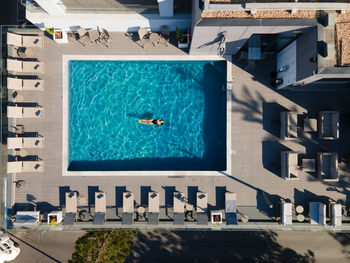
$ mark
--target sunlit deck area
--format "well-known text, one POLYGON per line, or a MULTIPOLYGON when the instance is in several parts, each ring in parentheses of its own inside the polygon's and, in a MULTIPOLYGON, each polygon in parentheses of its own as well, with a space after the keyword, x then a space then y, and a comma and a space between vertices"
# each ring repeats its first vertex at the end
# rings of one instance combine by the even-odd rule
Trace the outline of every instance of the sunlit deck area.
MULTIPOLYGON (((176 46, 175 35, 172 31, 170 45, 141 47, 136 39, 121 33, 110 32, 111 42, 109 48, 103 45, 94 43, 84 46, 74 39, 69 39, 70 43, 58 44, 45 35, 43 48, 29 48, 26 53, 44 63, 44 73, 38 76, 45 81, 45 91, 18 91, 18 95, 24 96, 21 102, 14 100, 7 103, 26 106, 31 105, 39 105, 45 109, 45 117, 38 119, 13 119, 3 120, 3 125, 8 124, 8 134, 12 136, 17 132, 14 125, 23 125, 25 133, 36 133, 46 140, 43 148, 27 150, 29 158, 37 157, 45 163, 44 172, 28 173, 17 173, 8 176, 8 206, 14 205, 15 210, 36 209, 43 212, 58 210, 65 210, 65 193, 69 191, 79 192, 78 209, 92 214, 94 207, 94 193, 101 190, 107 194, 107 222, 100 227, 111 228, 122 227, 121 222, 122 192, 129 191, 134 194, 135 211, 138 206, 148 207, 147 195, 149 191, 159 192, 160 204, 160 223, 157 227, 199 228, 195 221, 195 214, 188 215, 185 226, 174 226, 172 222, 173 191, 183 192, 188 202, 195 205, 197 191, 208 193, 208 210, 225 210, 225 192, 229 191, 237 194, 238 220, 244 215, 249 218, 249 223, 238 225, 248 229, 259 228, 259 223, 272 228, 280 226, 275 222, 277 215, 277 203, 281 198, 290 200, 295 206, 301 205, 307 210, 309 201, 328 201, 329 199, 341 202, 344 206, 343 222, 350 221, 348 214, 350 196, 349 187, 349 170, 346 164, 349 142, 348 138, 350 114, 347 103, 350 92, 343 89, 335 91, 288 91, 278 92, 270 86, 268 79, 270 63, 258 65, 254 71, 245 71, 240 63, 234 61, 232 70, 233 80, 231 95, 232 99, 232 173, 215 176, 154 176, 151 171, 148 176, 62 176, 62 120, 63 72, 62 55, 160 55, 183 56, 188 54, 176 46), (340 110, 340 139, 336 141, 318 140, 317 135, 298 130, 298 139, 291 141, 281 140, 279 134, 279 117, 282 110, 293 111, 315 117, 322 110, 340 110), (328 151, 339 152, 339 181, 330 183, 319 180, 316 175, 300 171, 298 180, 284 180, 280 174, 280 153, 287 150, 298 151, 310 158, 316 158, 317 152, 328 151), (15 181, 22 181, 26 182, 17 189, 15 181), (273 203, 273 208, 269 207, 269 202, 273 203)), ((73 227, 63 229, 99 227, 91 224, 92 216, 88 222, 76 222, 73 227)), ((133 224, 137 227, 149 227, 142 218, 133 224)), ((304 223, 292 223, 306 229, 310 226, 306 219, 304 223)), ((9 158, 13 158, 13 152, 8 150, 9 158)), ((7 156, 2 163, 6 168, 7 156)), ((202 228, 212 227, 210 223, 202 228)), ((46 221, 42 226, 47 227, 46 221)))

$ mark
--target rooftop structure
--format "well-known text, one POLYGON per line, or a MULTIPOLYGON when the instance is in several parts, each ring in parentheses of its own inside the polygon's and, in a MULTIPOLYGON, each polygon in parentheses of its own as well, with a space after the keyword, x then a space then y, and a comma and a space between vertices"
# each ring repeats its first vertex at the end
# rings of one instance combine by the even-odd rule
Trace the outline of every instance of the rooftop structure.
MULTIPOLYGON (((347 199, 349 178, 348 161, 349 134, 348 113, 348 68, 337 63, 335 29, 337 19, 347 19, 340 15, 315 11, 303 13, 315 15, 289 19, 284 17, 239 19, 208 18, 206 12, 193 5, 192 18, 187 14, 183 33, 190 44, 189 49, 180 49, 174 30, 179 21, 176 12, 173 18, 135 11, 127 16, 131 21, 117 28, 106 20, 97 20, 107 2, 90 1, 78 23, 78 15, 82 2, 67 0, 47 6, 40 0, 38 10, 28 4, 28 19, 38 25, 40 29, 4 28, 12 39, 17 35, 22 42, 29 35, 41 40, 42 46, 20 47, 10 43, 6 46, 8 62, 3 70, 3 104, 7 110, 3 123, 4 138, 12 138, 4 142, 3 163, 12 169, 4 172, 5 210, 3 228, 43 230, 53 229, 68 230, 95 228, 131 228, 149 229, 156 228, 193 229, 275 229, 349 231, 350 223, 347 199), (82 170, 77 174, 67 174, 65 162, 69 113, 67 106, 69 84, 67 74, 69 60, 80 60, 88 58, 102 60, 226 61, 227 68, 210 66, 204 69, 217 72, 223 84, 219 91, 226 99, 226 112, 208 117, 217 124, 226 123, 226 156, 231 168, 215 171, 111 171, 119 173, 102 174, 100 170, 82 170), (149 27, 144 34, 137 34, 143 20, 149 27), (39 30, 54 26, 53 36, 39 30), (168 41, 161 41, 165 36, 162 26, 168 26, 168 41), (27 62, 31 65, 28 73, 19 72, 27 62), (59 7, 63 13, 55 21, 52 12, 58 12, 59 7), (9 69, 12 61, 20 62, 20 67, 9 69), (22 220, 27 210, 29 220, 22 220), (87 29, 74 33, 78 28, 87 29), (16 214, 22 216, 17 222, 16 214), (63 17, 69 17, 65 23, 63 17)), ((103 107, 108 101, 97 101, 106 83, 102 82, 98 85, 90 85, 94 93, 90 107, 103 107)), ((116 4, 107 8, 116 19, 121 18, 127 6, 116 4)), ((186 155, 191 154, 191 150, 170 142, 186 155)), ((160 127, 148 127, 150 131, 163 132, 167 123, 160 127)), ((108 73, 123 76, 124 72, 108 68, 108 73)), ((206 98, 206 107, 213 107, 213 97, 206 98)), ((171 87, 176 81, 176 76, 166 81, 171 87)), ((146 91, 151 92, 154 82, 150 81, 146 91)), ((100 77, 97 72, 92 72, 91 79, 100 77)), ((202 81, 197 78, 196 71, 192 78, 198 82, 202 81)), ((109 142, 107 137, 101 139, 100 143, 109 142)), ((125 78, 132 78, 133 74, 125 74, 125 78)), ((116 114, 122 114, 123 109, 117 109, 116 114)), ((81 126, 80 132, 86 132, 85 127, 81 126)), ((186 136, 187 130, 178 135, 186 136)))

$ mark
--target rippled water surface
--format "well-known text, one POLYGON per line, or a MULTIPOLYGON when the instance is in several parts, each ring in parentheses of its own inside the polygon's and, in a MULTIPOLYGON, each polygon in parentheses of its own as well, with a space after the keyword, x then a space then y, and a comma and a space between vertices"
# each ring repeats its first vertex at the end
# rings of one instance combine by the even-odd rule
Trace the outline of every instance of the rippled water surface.
POLYGON ((226 118, 226 95, 223 91, 224 77, 226 68, 224 62, 203 61, 69 61, 69 170, 117 170, 225 170, 226 118), (165 124, 159 127, 137 123, 139 119, 162 118, 165 124))

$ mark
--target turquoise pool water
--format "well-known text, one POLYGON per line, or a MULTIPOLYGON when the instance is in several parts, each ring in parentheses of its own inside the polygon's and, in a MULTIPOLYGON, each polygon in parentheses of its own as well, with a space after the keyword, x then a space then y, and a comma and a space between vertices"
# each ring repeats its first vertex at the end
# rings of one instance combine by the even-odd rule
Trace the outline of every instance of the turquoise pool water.
POLYGON ((226 170, 226 94, 222 88, 225 82, 226 69, 225 62, 221 61, 69 61, 69 164, 68 171, 108 171, 131 170, 226 170), (162 118, 165 124, 159 127, 137 123, 139 119, 162 118))

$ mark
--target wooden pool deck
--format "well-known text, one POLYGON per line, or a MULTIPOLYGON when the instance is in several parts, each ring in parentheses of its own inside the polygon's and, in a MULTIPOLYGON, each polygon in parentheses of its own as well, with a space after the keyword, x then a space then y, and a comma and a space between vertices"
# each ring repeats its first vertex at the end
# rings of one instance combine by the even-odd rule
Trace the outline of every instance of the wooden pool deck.
MULTIPOLYGON (((17 119, 17 124, 23 124, 26 132, 37 132, 45 138, 45 148, 27 151, 29 155, 36 155, 45 162, 45 171, 41 173, 17 173, 13 181, 25 179, 25 187, 14 191, 12 202, 18 204, 35 204, 39 207, 59 207, 63 205, 63 192, 69 189, 78 192, 86 204, 92 192, 98 189, 107 193, 107 207, 121 206, 121 193, 125 190, 133 192, 136 203, 142 205, 145 193, 150 189, 160 193, 160 206, 170 205, 173 190, 182 191, 191 201, 197 190, 208 193, 208 204, 214 208, 224 208, 224 191, 231 191, 237 193, 237 206, 245 208, 250 218, 260 218, 260 214, 267 215, 271 213, 265 202, 260 190, 264 191, 273 203, 280 198, 288 198, 296 204, 306 204, 309 200, 324 196, 347 203, 349 198, 346 188, 349 184, 345 177, 349 174, 346 165, 340 165, 340 182, 331 184, 322 182, 311 175, 302 174, 297 181, 285 181, 278 175, 280 151, 287 148, 311 154, 315 153, 309 149, 319 150, 319 143, 314 141, 307 133, 305 143, 300 140, 293 142, 286 142, 279 139, 273 126, 275 119, 273 118, 281 107, 291 110, 315 114, 324 107, 341 110, 346 108, 346 103, 338 101, 339 96, 349 97, 349 92, 323 93, 287 94, 273 90, 263 81, 242 69, 237 65, 233 65, 232 112, 232 174, 223 174, 219 176, 151 176, 129 177, 127 176, 84 176, 71 177, 62 175, 62 55, 186 55, 186 53, 173 45, 143 48, 122 33, 111 33, 112 41, 109 48, 98 44, 91 44, 85 47, 76 41, 65 44, 58 44, 45 36, 44 48, 30 50, 35 58, 45 63, 45 72, 41 77, 45 82, 45 91, 18 91, 24 98, 24 102, 35 103, 45 108, 45 117, 41 119, 17 119), (330 186, 337 190, 329 191, 330 186)), ((342 148, 335 142, 321 147, 332 149, 342 148)))

